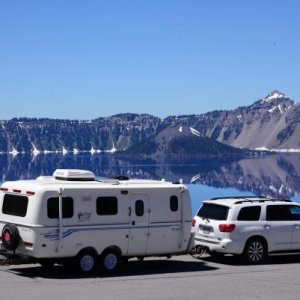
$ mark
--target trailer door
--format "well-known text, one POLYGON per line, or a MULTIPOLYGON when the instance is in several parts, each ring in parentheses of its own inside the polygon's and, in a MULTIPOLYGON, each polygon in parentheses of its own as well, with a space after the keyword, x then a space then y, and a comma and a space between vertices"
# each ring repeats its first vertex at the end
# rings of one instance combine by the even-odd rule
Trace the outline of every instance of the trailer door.
POLYGON ((130 220, 130 225, 128 247, 128 255, 142 255, 140 256, 146 255, 147 243, 149 236, 149 200, 146 194, 133 194, 130 199, 130 204, 128 213, 130 220))

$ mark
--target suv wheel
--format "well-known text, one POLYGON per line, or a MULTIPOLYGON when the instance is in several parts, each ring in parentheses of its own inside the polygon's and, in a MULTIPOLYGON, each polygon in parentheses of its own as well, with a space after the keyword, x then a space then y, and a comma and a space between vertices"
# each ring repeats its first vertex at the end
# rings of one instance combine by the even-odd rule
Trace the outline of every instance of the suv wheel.
POLYGON ((252 264, 258 264, 263 262, 266 256, 267 252, 267 248, 266 244, 263 240, 258 238, 254 238, 254 239, 249 240, 246 245, 244 251, 244 256, 247 261, 252 264))

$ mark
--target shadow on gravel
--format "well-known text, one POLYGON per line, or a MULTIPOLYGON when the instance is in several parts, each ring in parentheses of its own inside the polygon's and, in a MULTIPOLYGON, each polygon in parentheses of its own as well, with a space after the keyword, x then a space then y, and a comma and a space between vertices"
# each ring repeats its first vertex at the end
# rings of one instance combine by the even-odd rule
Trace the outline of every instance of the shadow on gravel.
POLYGON ((112 274, 105 273, 100 270, 91 275, 81 275, 62 266, 56 265, 52 267, 43 267, 37 264, 24 267, 24 265, 17 267, 14 266, 6 271, 22 276, 32 278, 64 279, 85 278, 92 278, 125 277, 143 275, 173 274, 178 273, 185 273, 216 270, 216 267, 208 266, 205 262, 196 260, 192 261, 166 260, 146 260, 141 262, 133 260, 126 263, 121 264, 118 270, 112 274))
MULTIPOLYGON (((202 256, 196 258, 200 260, 200 261, 204 261, 208 263, 210 262, 227 265, 235 266, 250 265, 240 256, 229 255, 219 256, 212 256, 206 255, 208 256, 202 256)), ((286 264, 291 264, 300 263, 300 255, 281 255, 279 256, 268 256, 265 261, 260 265, 267 265, 286 264)))

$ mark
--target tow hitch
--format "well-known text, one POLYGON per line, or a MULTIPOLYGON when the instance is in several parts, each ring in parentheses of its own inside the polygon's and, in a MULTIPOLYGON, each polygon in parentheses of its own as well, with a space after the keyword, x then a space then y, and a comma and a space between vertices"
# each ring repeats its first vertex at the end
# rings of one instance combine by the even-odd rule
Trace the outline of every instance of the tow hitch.
POLYGON ((190 253, 192 256, 196 255, 200 256, 204 256, 203 255, 208 253, 208 248, 198 245, 196 246, 192 249, 190 253))

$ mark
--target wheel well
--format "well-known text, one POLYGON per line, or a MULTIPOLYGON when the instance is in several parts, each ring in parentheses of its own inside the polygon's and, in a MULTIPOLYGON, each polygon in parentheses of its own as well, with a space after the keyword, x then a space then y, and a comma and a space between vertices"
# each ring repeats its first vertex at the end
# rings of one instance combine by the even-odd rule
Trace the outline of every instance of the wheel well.
POLYGON ((76 255, 82 254, 84 252, 90 252, 91 254, 91 252, 97 256, 98 254, 96 250, 92 247, 87 247, 82 249, 78 252, 78 254, 76 255))
POLYGON ((102 254, 108 251, 113 251, 117 253, 120 257, 122 256, 122 252, 120 248, 118 246, 112 245, 114 246, 110 246, 104 249, 104 252, 103 250, 102 254))
POLYGON ((268 252, 268 243, 265 237, 258 235, 254 235, 256 236, 252 236, 248 238, 245 244, 245 245, 244 249, 245 248, 248 242, 255 239, 258 239, 264 242, 266 247, 266 251, 268 252))

